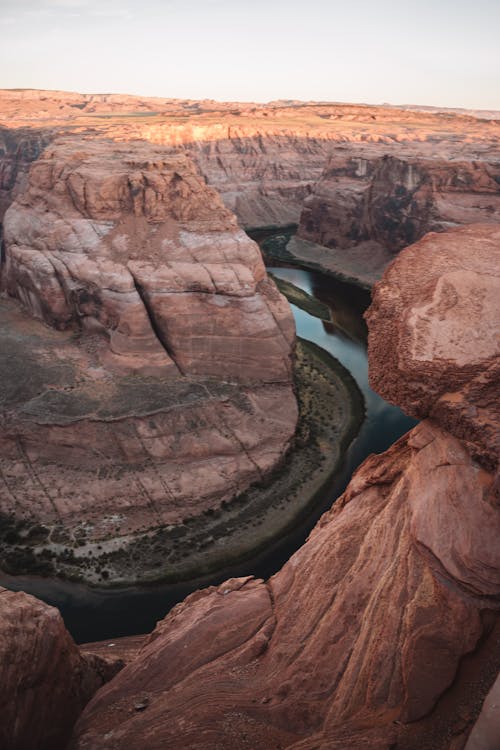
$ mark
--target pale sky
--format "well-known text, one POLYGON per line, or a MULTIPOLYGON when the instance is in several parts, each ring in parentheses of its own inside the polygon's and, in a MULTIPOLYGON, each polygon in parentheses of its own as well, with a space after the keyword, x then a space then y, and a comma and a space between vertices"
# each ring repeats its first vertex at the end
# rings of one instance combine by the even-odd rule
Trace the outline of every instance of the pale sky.
POLYGON ((81 0, 0 0, 0 88, 44 88, 94 93, 111 92, 182 98, 251 101, 290 99, 405 104, 500 109, 500 0, 301 0, 81 0))

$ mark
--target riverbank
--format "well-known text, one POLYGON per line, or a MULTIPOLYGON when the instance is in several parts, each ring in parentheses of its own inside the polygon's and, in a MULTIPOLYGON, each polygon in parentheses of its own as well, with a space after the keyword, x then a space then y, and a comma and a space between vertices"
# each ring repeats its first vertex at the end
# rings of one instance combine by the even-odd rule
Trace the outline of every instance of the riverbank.
POLYGON ((267 237, 261 241, 260 245, 266 264, 281 263, 294 265, 304 269, 313 270, 347 283, 352 284, 369 291, 375 282, 381 277, 386 267, 395 257, 376 242, 364 242, 352 248, 344 249, 328 248, 285 232, 267 237))
POLYGON ((210 510, 176 525, 171 525, 133 538, 116 537, 91 544, 68 546, 66 555, 49 561, 36 535, 32 535, 19 553, 17 569, 11 563, 9 574, 44 573, 56 577, 102 587, 127 586, 146 583, 174 582, 196 578, 251 557, 285 533, 307 515, 338 467, 345 450, 358 431, 364 416, 363 398, 351 374, 326 352, 309 342, 299 341, 297 347, 295 382, 300 411, 298 428, 293 445, 281 465, 264 479, 216 510, 210 510), (40 571, 37 561, 44 566, 40 571))
POLYGON ((331 322, 331 316, 330 309, 327 305, 290 282, 275 275, 268 268, 268 276, 272 278, 281 293, 286 297, 289 302, 302 310, 315 317, 326 322, 331 322))

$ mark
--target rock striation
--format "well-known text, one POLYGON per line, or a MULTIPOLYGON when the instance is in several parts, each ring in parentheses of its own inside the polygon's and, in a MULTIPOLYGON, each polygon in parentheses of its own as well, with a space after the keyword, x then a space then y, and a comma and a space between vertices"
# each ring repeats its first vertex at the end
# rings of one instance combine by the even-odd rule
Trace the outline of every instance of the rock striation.
MULTIPOLYGON (((304 199, 312 192, 330 158, 335 162, 340 153, 339 170, 342 166, 342 153, 371 162, 377 161, 386 154, 397 158, 435 161, 442 165, 450 161, 466 163, 466 171, 498 164, 500 154, 499 113, 464 113, 349 104, 279 101, 266 104, 158 99, 117 95, 85 95, 53 91, 0 91, 0 124, 17 129, 43 129, 52 139, 63 131, 108 137, 125 142, 140 139, 160 145, 164 151, 189 153, 213 187, 219 191, 227 207, 236 212, 241 225, 249 228, 298 224, 304 199)), ((344 180, 347 190, 340 198, 341 205, 349 204, 349 180, 344 180)))
MULTIPOLYGON (((382 271, 393 255, 431 231, 443 231, 456 226, 475 223, 498 223, 500 219, 500 165, 495 159, 465 161, 412 155, 403 147, 399 153, 380 156, 369 149, 337 149, 330 158, 320 179, 304 202, 295 249, 293 243, 289 250, 307 253, 304 241, 320 245, 325 267, 332 265, 349 268, 352 263, 358 267, 356 274, 364 280, 364 266, 375 265, 375 276, 380 277, 382 271)), ((314 244, 308 254, 314 255, 314 244)))
POLYGON ((213 511, 274 469, 287 451, 296 427, 297 407, 292 385, 292 356, 296 335, 291 310, 266 273, 258 247, 239 228, 234 217, 185 154, 165 155, 161 149, 144 144, 128 145, 68 138, 48 147, 30 169, 27 185, 6 211, 0 281, 4 291, 23 305, 24 313, 9 299, 0 300, 1 334, 1 473, 0 510, 5 520, 0 541, 2 565, 12 572, 33 569, 33 550, 24 548, 33 536, 41 572, 54 573, 53 560, 59 559, 57 572, 65 573, 64 564, 91 563, 93 580, 102 581, 100 557, 142 534, 213 511))
POLYGON ((82 655, 65 628, 59 611, 24 593, 16 593, 0 588, 0 704, 2 715, 0 726, 0 745, 5 750, 63 750, 75 721, 85 704, 99 687, 119 671, 124 663, 117 659, 103 659, 95 655, 82 655))
MULTIPOLYGON (((494 477, 489 460, 479 463, 480 442, 474 448, 441 426, 439 411, 430 418, 423 413, 433 402, 421 400, 420 415, 428 417, 381 456, 372 456, 356 471, 346 492, 320 521, 305 544, 276 575, 266 582, 250 578, 236 579, 191 595, 160 622, 133 662, 97 693, 76 725, 71 749, 124 748, 145 743, 150 747, 258 749, 330 750, 352 748, 448 750, 462 748, 482 701, 500 667, 497 632, 500 601, 500 553, 497 542, 500 524, 494 477), (133 711, 133 705, 146 705, 144 712, 133 711), (451 709, 446 697, 452 694, 455 702, 451 709)), ((428 382, 435 382, 443 359, 459 381, 462 369, 455 336, 450 335, 442 307, 430 307, 426 326, 416 326, 414 310, 422 303, 412 260, 420 249, 411 248, 399 256, 376 291, 374 311, 370 313, 370 360, 377 373, 381 360, 392 365, 391 350, 399 328, 416 337, 419 351, 427 352, 428 382), (403 297, 410 314, 384 325, 380 305, 391 298, 403 297)), ((463 277, 463 254, 452 252, 457 243, 477 247, 478 268, 454 288, 457 311, 475 299, 473 283, 499 250, 493 227, 485 226, 429 237, 440 279, 434 284, 426 283, 426 305, 432 300, 433 289, 450 274, 463 277)), ((468 347, 467 372, 481 369, 492 346, 489 317, 476 316, 478 348, 468 347)), ((391 380, 405 393, 406 375, 397 369, 391 380)), ((492 429, 499 427, 495 411, 488 411, 492 429)), ((499 279, 491 276, 498 296, 499 279)))
POLYGON ((27 189, 9 208, 4 219, 5 260, 2 271, 2 284, 11 296, 19 297, 31 314, 60 329, 77 326, 109 337, 110 358, 127 369, 149 374, 203 374, 248 381, 289 381, 291 369, 290 351, 294 338, 294 326, 287 304, 267 278, 258 248, 236 225, 235 220, 184 155, 164 157, 158 149, 139 145, 133 149, 108 143, 80 143, 71 141, 48 148, 31 169, 27 189))

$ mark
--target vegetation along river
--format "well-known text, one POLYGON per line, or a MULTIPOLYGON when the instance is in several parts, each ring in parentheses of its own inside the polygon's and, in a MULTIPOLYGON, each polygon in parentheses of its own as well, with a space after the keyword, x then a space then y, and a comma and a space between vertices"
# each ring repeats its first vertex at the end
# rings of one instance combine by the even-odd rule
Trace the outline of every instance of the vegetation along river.
POLYGON ((239 564, 202 578, 176 584, 159 584, 138 588, 106 589, 90 588, 81 584, 29 576, 16 577, 0 575, 0 584, 16 590, 23 590, 60 608, 68 628, 78 642, 91 641, 150 631, 172 606, 192 591, 203 586, 220 583, 228 577, 253 574, 258 577, 268 577, 278 570, 304 541, 319 517, 343 491, 353 471, 369 454, 382 452, 416 423, 398 409, 388 404, 369 388, 366 346, 366 329, 362 315, 369 303, 369 293, 355 286, 343 283, 319 273, 292 268, 269 268, 274 276, 301 289, 328 308, 330 320, 323 320, 292 304, 298 336, 314 343, 338 359, 354 378, 365 400, 366 416, 357 435, 346 451, 339 469, 331 479, 313 508, 301 523, 257 555, 239 564))

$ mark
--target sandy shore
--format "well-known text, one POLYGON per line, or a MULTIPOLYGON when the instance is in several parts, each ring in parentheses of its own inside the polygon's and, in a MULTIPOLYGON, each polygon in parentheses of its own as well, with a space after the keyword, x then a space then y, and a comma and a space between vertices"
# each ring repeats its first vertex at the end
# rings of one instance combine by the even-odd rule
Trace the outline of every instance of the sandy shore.
POLYGON ((373 242, 365 242, 353 248, 346 249, 336 249, 328 248, 295 236, 289 238, 285 235, 265 239, 261 244, 262 251, 268 263, 275 261, 299 266, 304 269, 314 270, 369 290, 382 275, 385 268, 394 257, 377 243, 373 242))

